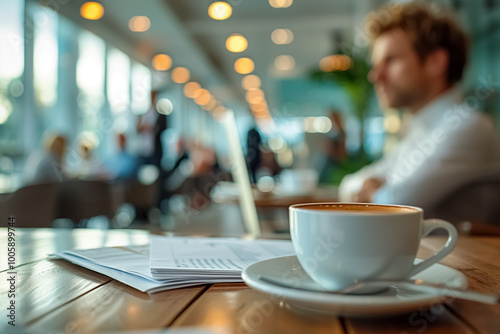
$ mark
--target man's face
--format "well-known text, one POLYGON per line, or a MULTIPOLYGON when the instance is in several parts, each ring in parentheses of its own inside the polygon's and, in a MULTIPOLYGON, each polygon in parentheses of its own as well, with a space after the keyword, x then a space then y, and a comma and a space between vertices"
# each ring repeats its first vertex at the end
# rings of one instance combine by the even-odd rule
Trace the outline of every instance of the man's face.
POLYGON ((419 103, 425 94, 429 81, 425 74, 424 65, 418 56, 411 43, 407 34, 402 29, 395 29, 384 33, 376 38, 372 50, 372 59, 373 67, 368 76, 369 80, 374 84, 379 103, 382 108, 400 108, 411 107, 419 103))

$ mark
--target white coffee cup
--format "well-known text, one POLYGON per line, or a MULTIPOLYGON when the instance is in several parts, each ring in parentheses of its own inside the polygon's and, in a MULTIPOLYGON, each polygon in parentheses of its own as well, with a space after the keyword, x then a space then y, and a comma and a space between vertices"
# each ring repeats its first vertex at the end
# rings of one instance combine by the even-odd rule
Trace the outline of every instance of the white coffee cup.
POLYGON ((417 207, 405 206, 352 203, 313 203, 292 205, 289 209, 291 238, 299 262, 310 277, 325 288, 335 290, 347 287, 357 282, 372 279, 401 279, 412 276, 444 258, 454 249, 457 239, 457 231, 453 225, 445 221, 437 219, 423 220, 423 210, 417 207), (414 262, 421 239, 436 229, 445 229, 448 234, 448 239, 442 248, 429 258, 417 264, 414 262))

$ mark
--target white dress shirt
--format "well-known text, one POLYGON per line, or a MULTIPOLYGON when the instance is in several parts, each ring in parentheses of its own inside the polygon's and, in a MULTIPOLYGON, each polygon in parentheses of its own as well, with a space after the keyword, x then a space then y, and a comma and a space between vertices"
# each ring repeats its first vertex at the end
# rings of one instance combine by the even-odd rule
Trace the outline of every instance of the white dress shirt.
POLYGON ((500 137, 489 120, 485 115, 472 110, 462 99, 462 94, 457 88, 453 88, 428 104, 413 116, 407 135, 400 144, 378 161, 343 179, 339 189, 339 196, 342 201, 352 201, 354 196, 361 188, 364 181, 370 178, 378 178, 386 182, 375 194, 372 199, 374 203, 415 205, 427 209, 436 205, 448 195, 467 183, 484 176, 500 172, 500 137))

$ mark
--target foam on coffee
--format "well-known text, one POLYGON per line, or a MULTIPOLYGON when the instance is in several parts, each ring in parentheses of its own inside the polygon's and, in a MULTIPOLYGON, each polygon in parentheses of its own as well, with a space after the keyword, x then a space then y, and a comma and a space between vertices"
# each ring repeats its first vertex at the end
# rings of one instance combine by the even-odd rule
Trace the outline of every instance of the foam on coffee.
POLYGON ((338 211, 353 212, 374 214, 409 213, 414 213, 419 211, 414 208, 410 207, 390 206, 385 205, 367 204, 343 203, 319 203, 315 204, 299 204, 291 206, 296 209, 312 210, 323 211, 338 211))

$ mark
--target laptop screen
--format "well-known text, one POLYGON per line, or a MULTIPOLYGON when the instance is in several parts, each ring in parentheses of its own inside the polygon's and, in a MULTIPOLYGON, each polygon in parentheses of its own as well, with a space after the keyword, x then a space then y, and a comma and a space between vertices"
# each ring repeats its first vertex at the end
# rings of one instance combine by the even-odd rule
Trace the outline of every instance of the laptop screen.
POLYGON ((231 170, 234 180, 238 186, 239 196, 239 201, 246 229, 251 235, 257 236, 261 234, 254 198, 245 161, 242 147, 233 111, 228 109, 222 117, 221 122, 223 123, 229 145, 229 150, 230 158, 232 163, 231 170))

